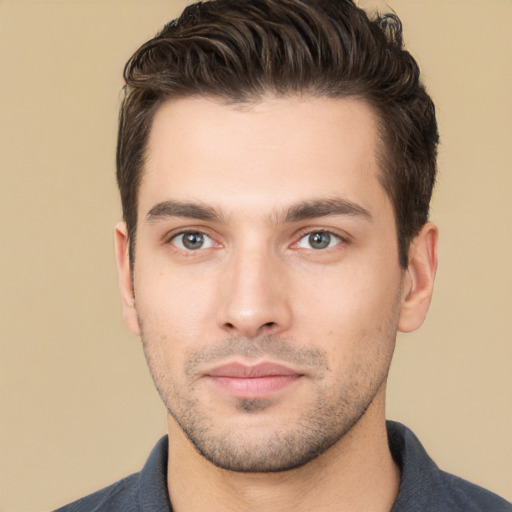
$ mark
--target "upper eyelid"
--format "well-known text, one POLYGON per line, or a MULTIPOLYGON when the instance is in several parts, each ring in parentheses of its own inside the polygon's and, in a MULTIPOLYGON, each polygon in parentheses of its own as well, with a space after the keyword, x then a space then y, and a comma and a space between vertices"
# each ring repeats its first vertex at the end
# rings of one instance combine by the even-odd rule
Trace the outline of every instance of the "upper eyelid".
POLYGON ((331 230, 323 229, 320 229, 316 230, 311 230, 304 232, 301 236, 300 234, 299 239, 301 239, 309 235, 314 234, 328 234, 340 239, 341 239, 345 238, 340 234, 331 230))
POLYGON ((298 231, 295 235, 296 242, 304 237, 311 234, 316 233, 327 233, 336 237, 343 241, 347 242, 351 241, 353 237, 345 231, 338 230, 334 228, 329 228, 321 227, 315 228, 307 227, 309 228, 304 228, 298 231))
POLYGON ((192 250, 185 248, 187 252, 190 250, 193 252, 199 251, 201 249, 206 249, 211 247, 215 242, 213 238, 206 234, 198 231, 191 231, 185 232, 175 234, 170 238, 168 243, 173 245, 177 247, 178 249, 183 250, 183 248, 177 246, 174 241, 182 237, 181 245, 184 245, 184 241, 185 235, 189 234, 200 235, 202 239, 202 241, 207 243, 210 247, 200 247, 196 249, 192 250), (209 240, 209 242, 205 241, 209 240))
MULTIPOLYGON (((347 245, 349 242, 348 238, 340 235, 331 231, 325 230, 314 230, 310 231, 306 231, 303 235, 299 237, 292 244, 292 248, 293 246, 298 247, 302 240, 313 234, 318 233, 326 233, 338 240, 338 242, 331 247, 325 247, 322 251, 333 249, 340 245, 347 245)), ((321 249, 313 249, 312 250, 318 251, 321 249)), ((308 248, 302 248, 308 250, 308 248)))
POLYGON ((171 230, 165 233, 162 238, 165 242, 169 242, 178 236, 188 233, 199 233, 210 238, 214 241, 214 237, 204 228, 186 227, 188 228, 179 228, 171 230))
MULTIPOLYGON (((308 226, 295 231, 291 237, 292 239, 291 244, 293 245, 299 242, 305 236, 315 233, 327 233, 340 239, 344 243, 349 243, 353 237, 345 231, 343 231, 330 227, 314 227, 308 226)), ((188 233, 199 233, 211 239, 215 242, 220 243, 219 238, 212 234, 210 230, 204 227, 187 226, 170 230, 161 238, 165 243, 169 243, 178 236, 188 233)))
MULTIPOLYGON (((202 254, 211 249, 218 248, 216 240, 207 233, 199 229, 181 229, 170 233, 162 239, 163 241, 163 245, 169 247, 174 252, 182 257, 198 257, 202 254), (204 237, 210 239, 209 247, 200 247, 196 249, 190 249, 179 247, 180 243, 173 242, 179 237, 187 234, 188 233, 200 234, 204 237)), ((180 245, 184 245, 182 240, 180 245)))

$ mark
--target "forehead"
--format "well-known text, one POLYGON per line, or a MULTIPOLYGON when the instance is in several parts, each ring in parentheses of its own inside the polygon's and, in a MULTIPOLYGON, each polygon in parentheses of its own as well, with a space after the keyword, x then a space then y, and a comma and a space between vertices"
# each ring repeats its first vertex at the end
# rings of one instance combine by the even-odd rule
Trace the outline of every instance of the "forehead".
POLYGON ((376 117, 370 107, 361 100, 301 97, 265 98, 253 104, 231 105, 208 97, 192 97, 165 102, 156 113, 148 142, 147 156, 139 196, 139 214, 143 215, 157 202, 170 199, 199 201, 214 205, 247 208, 252 205, 268 211, 292 201, 308 200, 312 197, 340 196, 357 202, 369 210, 373 203, 385 201, 385 194, 378 178, 380 172, 376 155, 379 141, 376 117))

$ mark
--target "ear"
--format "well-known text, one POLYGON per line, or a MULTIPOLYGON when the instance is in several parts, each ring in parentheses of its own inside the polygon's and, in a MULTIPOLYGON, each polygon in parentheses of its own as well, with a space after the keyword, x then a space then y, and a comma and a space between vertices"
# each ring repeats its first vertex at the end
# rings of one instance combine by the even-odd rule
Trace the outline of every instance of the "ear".
POLYGON ((135 306, 135 299, 133 286, 132 271, 129 259, 129 242, 126 224, 120 221, 115 227, 114 239, 115 245, 115 252, 118 274, 118 279, 122 302, 123 318, 125 324, 131 332, 140 337, 140 327, 135 306))
POLYGON ((419 328, 425 319, 431 300, 438 259, 437 257, 438 229, 433 223, 427 222, 411 243, 409 251, 409 263, 405 273, 403 284, 402 304, 398 327, 400 332, 410 332, 419 328))

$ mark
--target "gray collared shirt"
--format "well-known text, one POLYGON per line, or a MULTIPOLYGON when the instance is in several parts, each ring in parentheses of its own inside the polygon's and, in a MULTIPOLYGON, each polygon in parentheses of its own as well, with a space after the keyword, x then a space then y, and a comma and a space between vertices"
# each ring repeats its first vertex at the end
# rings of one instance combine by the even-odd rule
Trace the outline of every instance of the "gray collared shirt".
MULTIPOLYGON (((460 478, 440 470, 426 452, 413 432, 400 423, 388 421, 387 426, 390 449, 395 460, 401 469, 401 480, 398 497, 391 512, 512 512, 512 504, 493 493, 460 478)), ((167 474, 168 442, 166 435, 155 446, 142 470, 117 482, 97 492, 61 508, 54 512, 172 512, 167 487, 167 474)))

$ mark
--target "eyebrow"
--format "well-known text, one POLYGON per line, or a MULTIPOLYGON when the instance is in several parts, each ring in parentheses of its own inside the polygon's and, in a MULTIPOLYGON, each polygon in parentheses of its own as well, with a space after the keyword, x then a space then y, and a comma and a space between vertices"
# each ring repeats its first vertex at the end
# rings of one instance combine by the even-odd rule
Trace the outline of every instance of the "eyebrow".
MULTIPOLYGON (((274 224, 297 222, 310 219, 338 215, 358 217, 371 221, 372 217, 370 211, 358 204, 346 199, 337 197, 298 202, 285 209, 283 213, 271 212, 271 218, 274 224)), ((183 202, 168 200, 154 205, 149 211, 145 219, 150 223, 168 218, 179 217, 214 222, 223 222, 224 218, 218 210, 210 206, 199 203, 183 202)))
POLYGON ((198 203, 180 202, 169 200, 154 205, 149 211, 146 217, 147 222, 152 222, 163 219, 173 217, 178 217, 191 218, 206 221, 217 222, 221 222, 221 216, 219 212, 212 207, 198 203))
POLYGON ((286 211, 282 222, 293 222, 322 217, 340 215, 357 217, 361 217, 371 221, 372 216, 369 210, 358 204, 343 198, 332 198, 322 199, 300 202, 288 208, 286 211))

